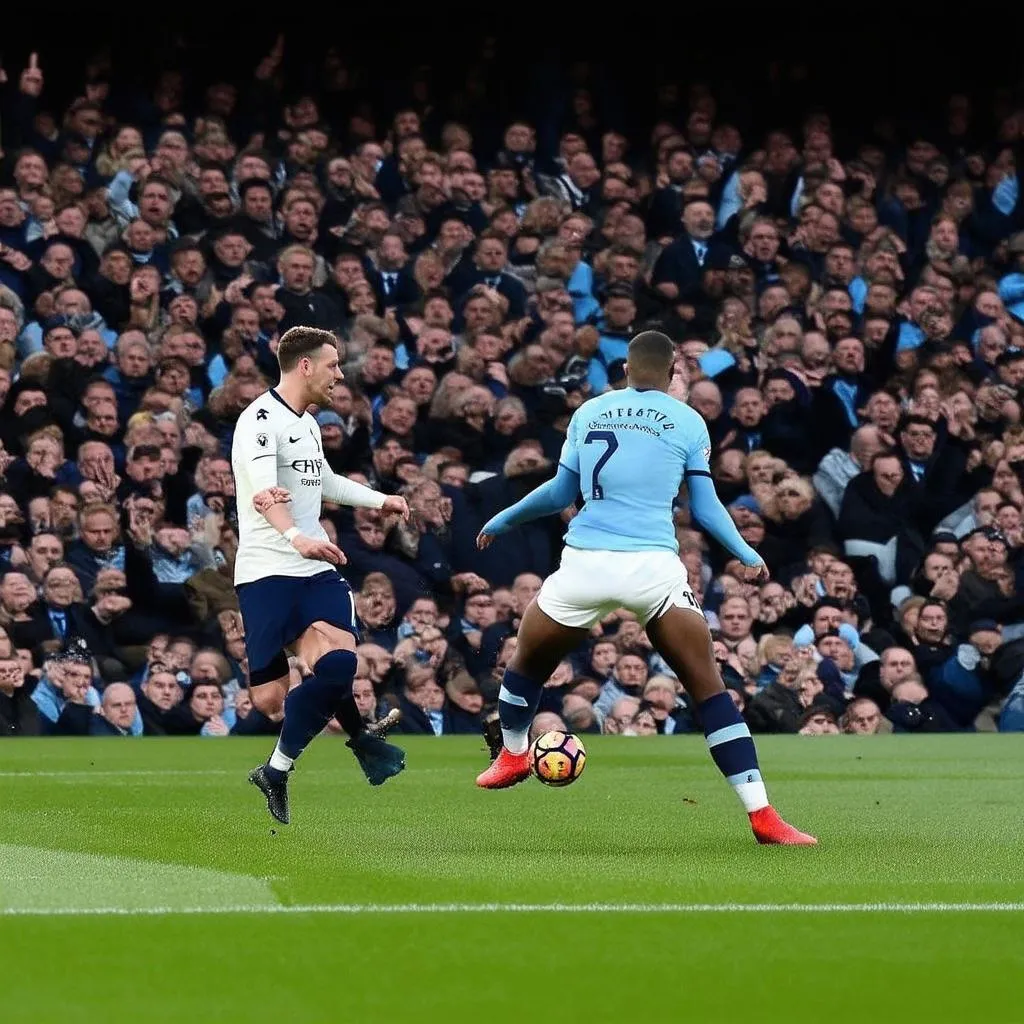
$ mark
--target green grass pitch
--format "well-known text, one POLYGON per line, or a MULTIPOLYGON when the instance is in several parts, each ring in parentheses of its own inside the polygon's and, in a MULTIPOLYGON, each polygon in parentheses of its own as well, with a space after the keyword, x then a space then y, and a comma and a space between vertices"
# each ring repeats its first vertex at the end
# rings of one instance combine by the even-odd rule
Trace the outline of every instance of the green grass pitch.
POLYGON ((244 778, 269 749, 266 740, 28 740, 0 742, 0 1020, 7 1024, 99 1022, 481 1022, 741 1022, 1024 1021, 1024 744, 1010 736, 770 738, 758 742, 769 793, 785 817, 820 836, 819 848, 760 848, 754 843, 740 806, 711 763, 701 737, 587 738, 589 761, 579 783, 553 790, 532 781, 506 792, 479 792, 472 782, 487 761, 481 740, 405 738, 409 770, 379 789, 370 789, 340 739, 323 737, 309 749, 292 782, 292 826, 273 828, 259 793, 244 778))

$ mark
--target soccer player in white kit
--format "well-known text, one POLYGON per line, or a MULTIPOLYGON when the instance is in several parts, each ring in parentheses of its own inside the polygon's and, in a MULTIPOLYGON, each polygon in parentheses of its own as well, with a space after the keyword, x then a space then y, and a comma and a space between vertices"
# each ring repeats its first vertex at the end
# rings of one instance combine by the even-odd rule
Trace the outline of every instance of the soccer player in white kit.
POLYGON ((320 522, 322 498, 338 504, 379 509, 408 518, 409 510, 404 498, 384 494, 334 473, 323 457, 319 426, 308 407, 329 407, 334 387, 343 379, 335 337, 325 330, 295 326, 281 337, 277 354, 281 371, 280 383, 254 400, 239 417, 233 438, 232 466, 236 481, 239 533, 234 579, 245 631, 250 691, 254 705, 269 715, 285 706, 280 740, 268 761, 251 772, 248 778, 265 794, 271 814, 282 823, 289 823, 287 779, 296 759, 334 716, 350 736, 348 742, 371 784, 379 785, 405 768, 405 753, 366 729, 352 695, 359 631, 351 589, 336 568, 346 562, 343 552, 329 540, 320 522), (291 649, 314 673, 289 692, 287 650, 291 649))

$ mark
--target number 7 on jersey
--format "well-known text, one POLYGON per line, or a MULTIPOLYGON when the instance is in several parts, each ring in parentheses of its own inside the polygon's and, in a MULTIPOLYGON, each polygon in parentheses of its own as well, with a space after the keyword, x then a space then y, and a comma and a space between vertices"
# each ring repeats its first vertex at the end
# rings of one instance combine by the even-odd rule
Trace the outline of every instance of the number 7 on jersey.
POLYGON ((592 430, 585 436, 584 444, 590 444, 594 442, 604 442, 607 447, 594 466, 592 474, 592 500, 602 500, 604 496, 602 487, 599 482, 599 474, 618 447, 618 442, 614 433, 610 431, 592 430))

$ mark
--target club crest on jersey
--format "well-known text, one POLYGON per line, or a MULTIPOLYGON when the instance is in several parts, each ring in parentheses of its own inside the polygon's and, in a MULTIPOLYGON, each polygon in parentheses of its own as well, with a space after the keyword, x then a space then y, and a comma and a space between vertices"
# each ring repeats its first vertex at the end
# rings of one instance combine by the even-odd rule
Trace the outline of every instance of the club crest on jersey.
POLYGON ((263 433, 258 434, 256 439, 259 446, 266 447, 268 440, 268 435, 263 433))
POLYGON ((268 415, 267 410, 260 408, 257 412, 256 417, 258 421, 267 419, 268 415))

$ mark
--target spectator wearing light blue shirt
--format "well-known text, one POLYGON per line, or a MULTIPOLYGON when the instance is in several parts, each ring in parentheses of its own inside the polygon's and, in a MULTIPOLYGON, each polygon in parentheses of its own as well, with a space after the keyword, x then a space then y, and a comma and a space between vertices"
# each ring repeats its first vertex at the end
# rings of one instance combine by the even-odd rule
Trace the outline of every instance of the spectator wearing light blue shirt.
POLYGON ((1010 258, 1016 269, 1007 274, 1000 279, 998 287, 999 295, 1011 316, 1016 320, 1024 322, 1024 232, 1018 232, 1009 239, 1008 246, 1010 258))
POLYGON ((50 661, 44 667, 43 675, 30 697, 39 711, 43 733, 57 732, 59 719, 68 703, 86 704, 94 709, 100 706, 101 698, 91 679, 91 669, 87 662, 69 658, 65 661, 50 661))
POLYGON ((37 319, 26 323, 18 338, 18 354, 22 358, 44 350, 44 336, 48 325, 61 325, 69 327, 78 334, 87 329, 97 330, 108 349, 113 347, 117 339, 117 332, 110 329, 101 315, 93 311, 88 296, 78 288, 67 288, 59 292, 55 300, 53 316, 44 323, 37 319))
MULTIPOLYGON (((544 245, 538 254, 537 263, 538 272, 561 278, 566 281, 566 287, 572 300, 574 321, 578 324, 586 323, 600 312, 600 306, 594 295, 594 276, 592 268, 581 257, 581 242, 574 237, 559 237, 544 245)), ((575 221, 567 221, 568 226, 575 221)))
MULTIPOLYGON (((633 327, 637 312, 633 289, 629 285, 617 284, 607 289, 602 315, 598 322, 600 363, 605 368, 614 361, 626 358, 630 339, 633 334, 633 327)), ((592 388, 595 381, 591 378, 592 388)), ((601 391, 594 390, 595 395, 601 391)))
POLYGON ((923 285, 914 289, 909 296, 908 303, 909 318, 902 321, 899 327, 897 346, 897 352, 914 349, 922 345, 925 340, 925 333, 920 324, 921 318, 931 306, 937 303, 938 296, 933 288, 929 286, 923 285))

